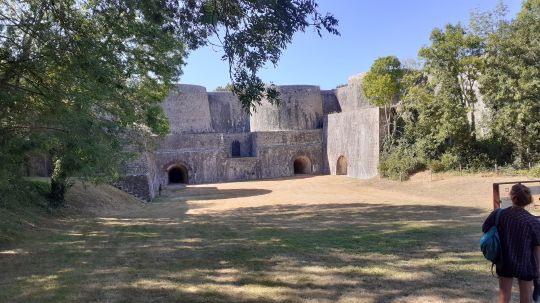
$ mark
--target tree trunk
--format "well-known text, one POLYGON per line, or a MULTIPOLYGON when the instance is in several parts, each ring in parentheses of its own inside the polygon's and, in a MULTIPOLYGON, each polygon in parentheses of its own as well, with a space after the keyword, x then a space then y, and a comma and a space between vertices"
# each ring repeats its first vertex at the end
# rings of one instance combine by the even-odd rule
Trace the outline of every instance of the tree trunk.
POLYGON ((390 122, 391 124, 391 118, 389 113, 389 109, 387 105, 385 105, 384 108, 385 114, 386 132, 386 136, 385 141, 389 143, 388 145, 391 145, 391 127, 390 122))
POLYGON ((61 159, 57 159, 54 163, 54 167, 53 172, 51 179, 50 191, 49 196, 49 206, 53 208, 57 208, 64 205, 65 198, 65 194, 67 190, 68 186, 67 177, 65 172, 62 168, 62 164, 61 159))

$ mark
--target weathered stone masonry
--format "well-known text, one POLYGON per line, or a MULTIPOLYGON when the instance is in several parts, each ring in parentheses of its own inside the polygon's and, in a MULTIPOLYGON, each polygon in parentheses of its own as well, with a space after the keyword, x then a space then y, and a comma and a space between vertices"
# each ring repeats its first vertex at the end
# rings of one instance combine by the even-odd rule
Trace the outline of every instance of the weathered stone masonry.
POLYGON ((174 183, 196 184, 284 177, 299 174, 345 174, 352 177, 369 178, 376 175, 381 141, 382 127, 381 110, 369 105, 361 93, 362 74, 350 77, 348 85, 334 90, 320 90, 319 86, 297 85, 279 87, 282 103, 277 108, 264 99, 251 117, 243 111, 236 96, 229 92, 207 92, 204 87, 192 85, 179 85, 161 105, 170 121, 170 134, 163 138, 157 138, 154 150, 149 150, 136 161, 128 165, 126 177, 119 183, 124 189, 146 200, 152 200, 156 195, 159 187, 174 183))

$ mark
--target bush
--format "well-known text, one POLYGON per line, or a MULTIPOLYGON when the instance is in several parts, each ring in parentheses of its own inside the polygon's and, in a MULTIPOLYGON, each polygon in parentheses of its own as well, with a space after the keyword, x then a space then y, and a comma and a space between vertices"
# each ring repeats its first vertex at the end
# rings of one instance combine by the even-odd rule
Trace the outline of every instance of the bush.
MULTIPOLYGON (((473 152, 475 151, 468 153, 466 160, 467 166, 472 170, 480 171, 488 169, 493 169, 494 165, 498 162, 497 161, 491 158, 487 154, 479 152, 473 152)), ((498 165, 501 166, 501 164, 498 165)))
POLYGON ((493 167, 496 163, 500 166, 512 162, 513 144, 500 136, 495 135, 485 138, 481 138, 473 144, 472 150, 466 154, 467 161, 470 165, 476 168, 481 169, 493 167))
POLYGON ((445 170, 445 169, 443 165, 440 160, 433 160, 429 162, 429 167, 432 172, 441 172, 445 170))
POLYGON ((425 168, 425 162, 420 158, 418 156, 413 145, 403 143, 399 145, 392 147, 389 151, 382 154, 380 160, 378 169, 381 176, 396 180, 398 179, 405 180, 412 174, 425 168))
POLYGON ((529 174, 534 177, 540 177, 540 164, 536 164, 535 166, 531 167, 530 171, 529 169, 529 174))

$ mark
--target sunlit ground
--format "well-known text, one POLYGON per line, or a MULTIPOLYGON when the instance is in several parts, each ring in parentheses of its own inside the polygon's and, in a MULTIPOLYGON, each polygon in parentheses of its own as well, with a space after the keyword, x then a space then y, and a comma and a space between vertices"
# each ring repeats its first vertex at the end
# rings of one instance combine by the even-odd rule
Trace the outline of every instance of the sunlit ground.
POLYGON ((235 183, 166 189, 162 197, 152 204, 127 210, 103 211, 95 216, 64 217, 50 227, 39 231, 26 240, 0 250, 0 302, 493 302, 496 297, 496 280, 491 275, 489 263, 484 260, 478 248, 480 226, 489 210, 490 180, 476 177, 427 182, 423 180, 400 183, 385 181, 361 181, 340 177, 325 176, 272 181, 235 183))

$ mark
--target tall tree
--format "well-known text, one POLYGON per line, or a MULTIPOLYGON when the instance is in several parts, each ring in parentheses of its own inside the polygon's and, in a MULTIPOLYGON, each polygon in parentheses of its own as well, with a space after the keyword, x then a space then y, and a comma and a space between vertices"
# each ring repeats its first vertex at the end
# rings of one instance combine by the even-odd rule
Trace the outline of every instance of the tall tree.
POLYGON ((400 83, 403 76, 403 70, 400 61, 394 56, 388 56, 377 58, 365 76, 362 86, 363 93, 367 98, 370 103, 376 106, 384 107, 385 117, 385 122, 386 138, 391 143, 392 139, 390 107, 392 102, 397 100, 401 87, 400 83))
POLYGON ((161 134, 167 133, 168 125, 159 105, 175 81, 180 77, 185 58, 189 51, 207 44, 213 36, 218 38, 224 49, 224 60, 229 60, 233 87, 246 110, 252 109, 265 93, 270 100, 278 101, 276 90, 266 88, 257 75, 258 70, 268 61, 276 64, 282 51, 291 41, 293 34, 310 26, 336 34, 337 20, 330 15, 321 15, 317 10, 317 4, 310 0, 293 1, 289 0, 268 1, 258 0, 204 0, 195 1, 151 0, 145 1, 9 0, 0 2, 0 131, 1 137, 0 160, 10 161, 10 165, 3 165, 0 173, 7 177, 18 175, 23 159, 33 149, 51 154, 55 162, 51 188, 53 199, 61 204, 69 176, 77 176, 95 179, 119 175, 122 161, 129 157, 126 145, 144 141, 132 129, 161 134))
POLYGON ((485 102, 491 111, 494 131, 505 138, 514 145, 515 159, 518 164, 523 164, 540 159, 540 67, 539 63, 540 45, 540 0, 529 0, 524 2, 522 9, 515 20, 510 24, 501 26, 499 30, 490 36, 487 44, 486 59, 486 66, 480 79, 481 89, 485 102))
POLYGON ((447 145, 463 149, 475 139, 476 133, 476 127, 475 106, 478 100, 475 87, 483 63, 482 54, 483 50, 481 37, 467 34, 465 30, 460 24, 456 25, 447 24, 444 30, 434 29, 431 35, 431 46, 422 48, 418 54, 425 60, 425 69, 429 77, 429 81, 433 87, 437 100, 442 106, 441 116, 434 120, 433 126, 439 129, 440 133, 444 136, 447 145))

